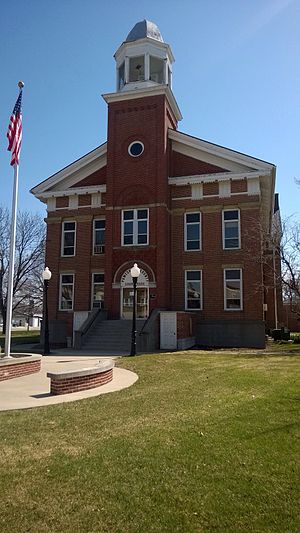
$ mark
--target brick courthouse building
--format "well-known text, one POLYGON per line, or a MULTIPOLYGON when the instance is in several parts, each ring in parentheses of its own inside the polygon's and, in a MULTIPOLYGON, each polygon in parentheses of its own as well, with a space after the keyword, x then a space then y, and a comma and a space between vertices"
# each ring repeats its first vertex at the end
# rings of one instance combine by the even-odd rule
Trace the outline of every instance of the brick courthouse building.
POLYGON ((53 274, 48 291, 51 341, 57 344, 73 343, 77 347, 88 346, 91 338, 100 347, 108 348, 106 336, 108 331, 112 348, 132 318, 132 284, 130 269, 136 261, 141 270, 137 288, 137 311, 140 349, 174 349, 198 344, 208 346, 264 346, 265 320, 274 327, 277 304, 272 280, 267 282, 261 260, 265 248, 261 236, 271 232, 274 207, 275 166, 259 159, 202 140, 177 131, 181 113, 172 92, 172 64, 174 59, 170 46, 164 42, 158 28, 152 22, 145 21, 137 23, 116 53, 117 85, 115 92, 102 95, 108 106, 108 134, 106 142, 33 188, 31 192, 47 205, 47 239, 46 262, 53 274))

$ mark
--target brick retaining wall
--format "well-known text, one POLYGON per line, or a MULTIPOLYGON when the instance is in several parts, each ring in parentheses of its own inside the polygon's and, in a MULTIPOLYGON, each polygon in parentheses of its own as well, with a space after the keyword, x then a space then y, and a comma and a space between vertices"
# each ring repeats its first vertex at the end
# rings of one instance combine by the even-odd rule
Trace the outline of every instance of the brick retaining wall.
POLYGON ((88 375, 84 376, 72 377, 67 377, 67 376, 63 379, 56 380, 55 378, 51 377, 51 385, 50 390, 51 394, 56 395, 72 393, 90 389, 98 387, 112 381, 113 377, 113 369, 109 369, 108 371, 97 374, 88 375))
POLYGON ((0 360, 0 382, 6 380, 15 378, 27 375, 41 371, 41 356, 28 356, 30 357, 14 358, 10 359, 0 360))

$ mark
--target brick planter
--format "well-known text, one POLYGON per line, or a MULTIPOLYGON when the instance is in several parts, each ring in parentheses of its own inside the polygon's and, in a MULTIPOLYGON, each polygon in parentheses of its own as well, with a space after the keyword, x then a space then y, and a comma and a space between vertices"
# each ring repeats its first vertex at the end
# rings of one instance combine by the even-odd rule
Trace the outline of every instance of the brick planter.
POLYGON ((47 375, 51 380, 50 390, 51 394, 56 395, 72 393, 95 388, 110 382, 113 378, 113 368, 114 364, 112 360, 101 362, 96 366, 74 371, 67 371, 58 373, 52 372, 48 372, 47 375))
POLYGON ((0 382, 6 380, 15 378, 27 375, 41 371, 41 355, 34 355, 28 354, 25 356, 22 354, 13 354, 11 358, 4 358, 0 359, 0 382))

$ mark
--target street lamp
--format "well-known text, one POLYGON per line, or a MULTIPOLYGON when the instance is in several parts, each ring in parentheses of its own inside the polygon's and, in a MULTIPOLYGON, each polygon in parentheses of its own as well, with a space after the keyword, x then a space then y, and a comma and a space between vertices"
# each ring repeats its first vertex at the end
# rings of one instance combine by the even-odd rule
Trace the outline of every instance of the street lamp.
POLYGON ((131 351, 130 356, 135 356, 136 354, 136 291, 137 281, 140 274, 140 269, 137 265, 136 262, 133 267, 131 269, 131 275, 133 283, 133 314, 132 325, 131 346, 131 351))
POLYGON ((43 280, 44 284, 44 301, 43 318, 44 340, 44 349, 43 354, 45 355, 49 355, 50 353, 49 336, 49 331, 48 308, 48 289, 49 281, 51 278, 52 274, 48 267, 46 267, 43 272, 42 275, 43 280))

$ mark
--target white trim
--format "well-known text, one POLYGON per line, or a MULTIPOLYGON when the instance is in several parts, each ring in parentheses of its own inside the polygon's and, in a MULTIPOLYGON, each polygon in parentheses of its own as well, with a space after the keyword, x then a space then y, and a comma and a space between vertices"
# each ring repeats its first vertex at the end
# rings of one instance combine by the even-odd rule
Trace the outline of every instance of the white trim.
POLYGON ((201 251, 202 249, 202 215, 200 211, 188 211, 184 213, 184 251, 187 252, 194 252, 201 251), (193 224, 198 224, 199 229, 199 248, 191 249, 187 249, 187 226, 193 224), (199 222, 197 223, 198 222, 187 223, 187 215, 189 215, 190 214, 199 214, 199 222))
MULTIPOLYGON (((53 187, 76 172, 81 170, 88 165, 94 162, 103 156, 105 156, 105 160, 101 162, 99 167, 99 162, 96 170, 106 165, 107 141, 99 147, 93 150, 87 154, 56 173, 45 180, 36 186, 31 189, 31 193, 38 197, 39 194, 44 193, 51 187, 53 187)), ((85 176, 75 178, 79 181, 85 177, 85 176)))
POLYGON ((150 87, 139 89, 129 90, 124 92, 110 93, 101 95, 107 104, 120 101, 124 101, 134 99, 143 98, 148 96, 165 95, 170 105, 176 119, 178 121, 182 120, 182 116, 180 110, 173 94, 169 86, 167 85, 155 85, 150 87))
POLYGON ((271 171, 274 169, 274 165, 270 163, 263 161, 225 147, 219 146, 197 138, 189 136, 175 130, 169 129, 169 139, 170 139, 199 150, 227 159, 252 168, 258 170, 271 171))
POLYGON ((93 186, 79 187, 70 189, 62 190, 54 190, 37 194, 34 195, 40 199, 56 198, 57 197, 70 196, 99 193, 106 193, 106 184, 100 184, 102 185, 93 186))
MULTIPOLYGON (((64 273, 60 273, 59 293, 59 311, 69 312, 74 310, 74 299, 75 279, 75 274, 70 272, 62 272, 64 273), (72 305, 71 309, 67 309, 61 308, 62 298, 62 276, 65 276, 63 275, 72 276, 73 281, 72 281, 72 305)), ((67 284, 70 285, 71 285, 71 284, 67 284)))
POLYGON ((223 250, 229 251, 232 250, 237 250, 241 249, 241 222, 240 209, 238 208, 227 208, 222 210, 222 232, 223 250), (239 243, 238 247, 233 247, 229 248, 225 247, 225 223, 228 222, 232 222, 238 222, 238 243, 239 243), (226 221, 225 220, 224 213, 231 211, 237 211, 238 213, 238 217, 239 218, 226 221))
POLYGON ((224 310, 230 312, 243 311, 243 272, 242 268, 224 268, 223 271, 223 280, 224 300, 224 310), (231 271, 234 270, 239 270, 240 272, 240 307, 238 308, 227 308, 226 306, 227 302, 226 295, 226 271, 231 271))
POLYGON ((185 285, 184 289, 185 293, 185 310, 188 311, 202 311, 203 309, 203 273, 202 269, 196 269, 196 268, 191 270, 189 269, 185 270, 185 285), (200 280, 193 280, 196 281, 200 281, 200 308, 188 308, 187 303, 188 299, 187 290, 187 281, 191 281, 192 280, 187 280, 187 273, 189 272, 200 272, 200 280))
POLYGON ((76 250, 77 230, 77 221, 75 220, 65 220, 62 222, 61 231, 61 257, 74 257, 76 254, 76 250), (64 249, 64 234, 65 232, 64 227, 66 223, 74 223, 75 225, 75 229, 73 230, 65 230, 68 232, 74 231, 74 253, 69 255, 66 255, 63 253, 64 249))
MULTIPOLYGON (((169 185, 180 186, 190 184, 196 184, 227 181, 231 180, 233 181, 240 180, 246 178, 259 178, 262 173, 257 171, 243 172, 230 172, 223 172, 211 174, 191 175, 187 176, 169 177, 168 180, 169 185)), ((270 175, 270 172, 266 173, 265 175, 270 175)), ((243 194, 247 194, 246 190, 243 194)))
POLYGON ((130 208, 122 209, 121 224, 121 247, 138 246, 145 246, 149 245, 149 208, 137 207, 139 208, 130 208), (147 221, 147 243, 137 243, 138 237, 138 221, 147 221), (129 222, 132 220, 133 224, 133 242, 129 244, 124 244, 124 222, 129 222), (147 210, 147 219, 137 219, 137 212, 141 210, 147 210), (133 217, 135 218, 128 220, 124 220, 124 213, 128 211, 133 211, 133 217))

